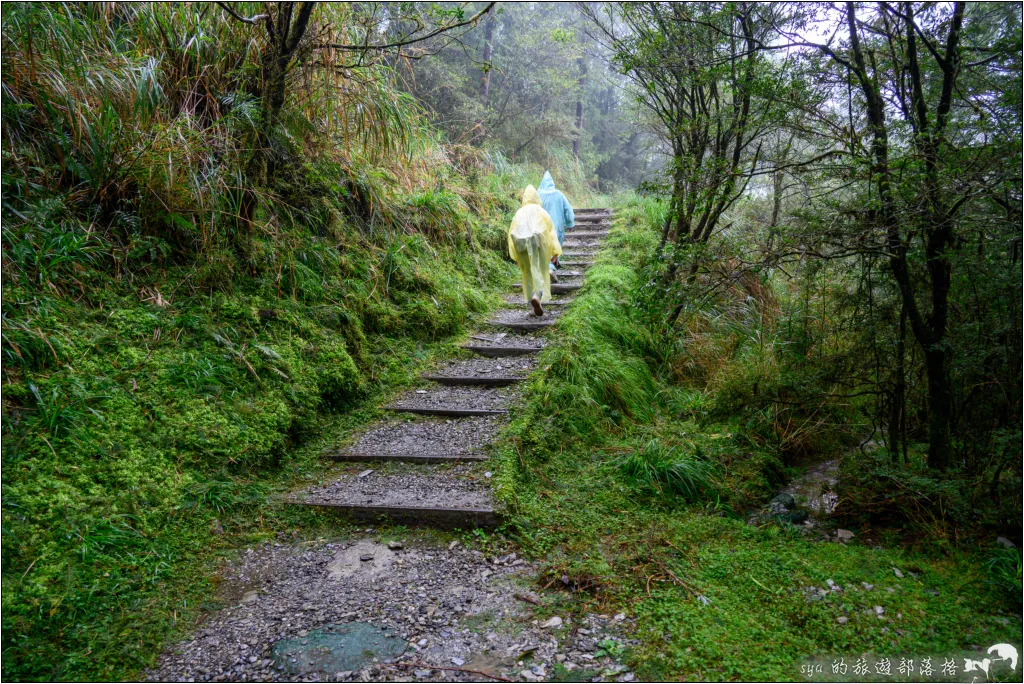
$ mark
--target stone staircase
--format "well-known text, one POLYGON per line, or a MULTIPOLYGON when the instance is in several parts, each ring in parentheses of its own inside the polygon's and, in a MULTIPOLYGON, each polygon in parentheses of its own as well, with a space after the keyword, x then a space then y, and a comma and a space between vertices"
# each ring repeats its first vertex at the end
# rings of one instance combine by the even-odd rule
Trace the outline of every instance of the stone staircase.
POLYGON ((610 228, 611 210, 597 208, 576 210, 576 226, 566 230, 558 284, 552 284, 553 301, 544 305, 545 316, 538 318, 522 300, 520 285, 514 284, 515 291, 505 296, 506 307, 498 310, 486 323, 486 330, 473 334, 464 348, 470 356, 423 375, 424 385, 400 396, 387 409, 393 416, 372 425, 348 445, 329 456, 334 461, 353 464, 329 482, 291 494, 286 502, 293 505, 324 507, 343 512, 360 521, 377 521, 383 517, 402 524, 465 528, 499 526, 502 518, 490 492, 486 447, 497 434, 520 394, 519 385, 535 367, 537 353, 545 346, 545 334, 573 301, 571 294, 581 287, 583 279, 610 228))

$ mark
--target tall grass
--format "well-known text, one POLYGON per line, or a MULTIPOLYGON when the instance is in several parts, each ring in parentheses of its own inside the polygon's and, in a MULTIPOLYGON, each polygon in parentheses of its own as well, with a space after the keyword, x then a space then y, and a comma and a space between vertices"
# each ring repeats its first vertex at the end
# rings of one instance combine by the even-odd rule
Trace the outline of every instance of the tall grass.
POLYGON ((616 463, 617 467, 637 486, 655 491, 665 497, 677 498, 685 502, 693 502, 716 494, 719 486, 717 478, 719 468, 714 462, 705 458, 700 454, 682 454, 677 447, 666 447, 656 438, 639 449, 619 458, 616 463))

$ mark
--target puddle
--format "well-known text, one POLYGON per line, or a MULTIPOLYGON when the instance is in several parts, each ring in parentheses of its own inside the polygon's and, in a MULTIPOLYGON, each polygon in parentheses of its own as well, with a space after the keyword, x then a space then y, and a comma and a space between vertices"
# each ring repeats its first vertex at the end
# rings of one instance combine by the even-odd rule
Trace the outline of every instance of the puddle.
POLYGON ((343 624, 332 624, 310 632, 306 636, 278 641, 272 646, 272 658, 275 669, 295 676, 316 672, 335 673, 358 670, 375 661, 383 662, 395 659, 406 650, 407 642, 392 631, 361 622, 343 624))

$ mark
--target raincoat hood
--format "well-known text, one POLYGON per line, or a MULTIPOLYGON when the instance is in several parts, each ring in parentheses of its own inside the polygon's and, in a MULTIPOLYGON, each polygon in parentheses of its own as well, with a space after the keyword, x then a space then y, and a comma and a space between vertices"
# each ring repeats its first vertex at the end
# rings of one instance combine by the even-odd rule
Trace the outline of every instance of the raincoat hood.
POLYGON ((529 204, 542 205, 542 203, 537 191, 532 185, 528 185, 523 193, 522 203, 523 207, 529 204))
POLYGON ((545 172, 537 192, 547 192, 551 191, 556 190, 552 177, 549 171, 545 171, 545 172))

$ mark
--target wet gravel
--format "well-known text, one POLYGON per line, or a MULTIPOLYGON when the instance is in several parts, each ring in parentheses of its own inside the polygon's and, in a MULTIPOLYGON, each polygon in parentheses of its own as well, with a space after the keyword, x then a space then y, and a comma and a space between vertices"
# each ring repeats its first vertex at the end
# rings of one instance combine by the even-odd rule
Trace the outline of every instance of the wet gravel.
POLYGON ((551 612, 515 597, 539 599, 527 589, 537 568, 512 554, 492 557, 454 542, 449 546, 368 535, 347 540, 289 544, 268 543, 247 550, 221 574, 220 599, 227 607, 209 616, 190 637, 166 650, 146 678, 155 681, 488 681, 487 674, 517 681, 543 681, 551 677, 557 663, 582 681, 631 681, 634 677, 619 663, 598 651, 609 639, 624 648, 636 643, 630 636, 635 621, 621 614, 614 616, 587 614, 577 620, 564 615, 562 626, 548 626, 551 612), (360 622, 396 632, 408 645, 404 653, 391 662, 368 662, 359 670, 340 672, 312 672, 293 675, 276 667, 270 656, 273 643, 282 639, 305 639, 309 632, 330 624, 360 622))
MULTIPOLYGON (((347 451, 355 453, 414 454, 456 455, 482 452, 503 424, 501 417, 490 417, 443 418, 428 417, 405 420, 391 420, 373 427, 362 435, 347 451)), ((502 359, 509 362, 514 359, 502 359)))
POLYGON ((501 378, 510 377, 520 378, 524 377, 536 367, 537 360, 534 355, 517 357, 499 358, 476 357, 471 359, 453 362, 439 368, 431 373, 431 375, 446 377, 497 377, 501 378))
POLYGON ((392 467, 389 472, 379 472, 371 468, 342 476, 328 483, 300 490, 293 495, 293 499, 312 504, 341 504, 365 506, 414 506, 418 507, 486 509, 493 508, 493 502, 485 473, 480 466, 467 464, 449 465, 414 465, 399 469, 392 467))
MULTIPOLYGON (((574 301, 575 297, 571 296, 554 296, 551 301, 544 304, 545 307, 553 306, 556 307, 563 307, 569 305, 574 301)), ((512 305, 523 307, 529 306, 524 303, 522 294, 508 294, 503 297, 504 301, 512 305)))
POLYGON ((546 341, 542 335, 538 333, 523 333, 517 334, 509 332, 510 333, 489 335, 485 334, 479 334, 469 339, 467 344, 471 346, 492 347, 532 347, 540 349, 546 345, 546 341))
POLYGON ((515 395, 515 387, 500 388, 446 386, 432 384, 426 389, 412 390, 400 396, 391 406, 409 408, 502 410, 506 409, 515 395))
POLYGON ((488 318, 487 323, 491 324, 522 323, 548 323, 559 317, 563 313, 564 307, 557 307, 545 308, 543 316, 539 317, 533 314, 532 309, 528 309, 524 308, 505 308, 497 310, 488 318))
POLYGON ((601 240, 597 238, 575 238, 567 237, 563 244, 564 249, 569 250, 575 247, 596 247, 600 245, 601 240))

